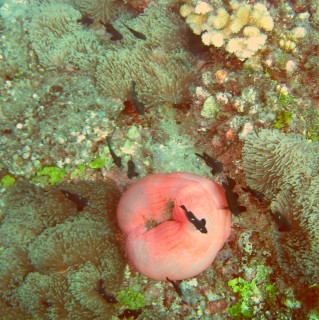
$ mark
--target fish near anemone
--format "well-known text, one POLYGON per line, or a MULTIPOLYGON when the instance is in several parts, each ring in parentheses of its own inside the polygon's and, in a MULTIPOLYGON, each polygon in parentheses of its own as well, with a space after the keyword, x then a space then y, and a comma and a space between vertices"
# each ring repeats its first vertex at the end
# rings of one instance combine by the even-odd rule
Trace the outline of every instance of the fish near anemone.
POLYGON ((157 280, 183 280, 197 275, 209 267, 231 233, 231 214, 227 207, 227 202, 223 188, 218 184, 206 178, 190 173, 182 173, 153 174, 143 178, 134 184, 123 194, 118 206, 117 213, 118 223, 126 238, 126 255, 131 265, 148 277, 157 280), (205 228, 207 232, 202 232, 187 218, 184 207, 196 217, 196 221, 205 221, 205 228))

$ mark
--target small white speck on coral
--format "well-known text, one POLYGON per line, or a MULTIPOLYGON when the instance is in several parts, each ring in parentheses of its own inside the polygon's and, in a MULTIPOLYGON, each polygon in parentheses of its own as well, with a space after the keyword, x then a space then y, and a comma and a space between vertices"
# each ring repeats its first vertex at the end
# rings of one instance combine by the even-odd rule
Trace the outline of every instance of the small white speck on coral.
POLYGON ((86 138, 86 136, 84 135, 79 135, 77 138, 77 142, 79 143, 85 140, 86 138))

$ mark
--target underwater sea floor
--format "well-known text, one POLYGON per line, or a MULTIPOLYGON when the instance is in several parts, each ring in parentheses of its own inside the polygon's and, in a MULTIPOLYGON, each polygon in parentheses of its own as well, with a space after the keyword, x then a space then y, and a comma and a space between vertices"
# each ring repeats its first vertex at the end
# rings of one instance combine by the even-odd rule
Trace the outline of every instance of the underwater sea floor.
MULTIPOLYGON (((316 147, 319 139, 319 6, 316 1, 235 1, 107 0, 0 0, 0 175, 1 187, 0 210, 0 319, 312 319, 319 319, 319 270, 308 263, 309 257, 315 265, 318 260, 318 201, 311 200, 309 212, 304 212, 298 184, 310 184, 319 174, 308 158, 295 158, 284 147, 277 152, 271 149, 273 140, 260 133, 265 129, 287 135, 298 134, 299 139, 316 147), (229 190, 233 197, 229 206, 233 210, 231 235, 209 268, 195 277, 176 282, 152 280, 134 270, 125 257, 123 235, 117 226, 116 209, 122 193, 142 177, 153 173, 192 172, 222 184, 227 176, 235 182, 229 190), (263 140, 253 147, 268 159, 263 168, 247 169, 242 151, 247 137, 252 135, 263 140), (275 169, 286 161, 297 173, 296 183, 289 185, 275 169), (247 181, 254 170, 272 186, 255 190, 247 181), (271 212, 281 190, 289 193, 286 210, 271 212)), ((319 190, 313 186, 315 199, 319 190)), ((185 261, 186 269, 193 261, 185 261)))

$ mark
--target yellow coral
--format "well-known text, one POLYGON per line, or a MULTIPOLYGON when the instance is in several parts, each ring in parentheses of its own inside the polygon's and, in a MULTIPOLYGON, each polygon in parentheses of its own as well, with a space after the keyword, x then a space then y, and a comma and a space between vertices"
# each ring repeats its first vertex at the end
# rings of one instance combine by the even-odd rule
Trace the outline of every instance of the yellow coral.
POLYGON ((180 8, 180 15, 184 18, 185 18, 190 15, 190 14, 194 12, 194 8, 191 6, 187 4, 183 4, 180 8))
POLYGON ((307 32, 305 27, 297 27, 287 32, 280 35, 279 44, 280 48, 285 51, 294 53, 297 52, 297 43, 299 43, 306 36, 307 32))
POLYGON ((262 4, 256 4, 253 6, 253 10, 251 14, 251 24, 252 24, 267 31, 271 31, 273 29, 274 25, 273 20, 268 11, 266 7, 262 4))
POLYGON ((232 10, 237 10, 239 8, 240 4, 239 2, 235 0, 231 0, 230 2, 230 6, 232 10))
POLYGON ((191 28, 195 34, 199 35, 205 30, 204 28, 204 24, 207 20, 207 16, 205 15, 199 15, 194 13, 190 13, 186 18, 186 21, 187 23, 191 28))
POLYGON ((232 17, 232 20, 229 26, 230 30, 234 33, 238 33, 244 26, 248 24, 250 15, 250 7, 247 5, 243 5, 238 8, 238 9, 234 14, 232 17))
POLYGON ((294 39, 291 35, 292 34, 284 34, 280 35, 279 45, 282 50, 287 52, 291 52, 293 53, 297 51, 297 45, 294 39))
POLYGON ((295 42, 291 40, 287 39, 280 39, 279 41, 279 45, 281 49, 287 52, 291 52, 293 53, 297 51, 297 46, 295 42))
POLYGON ((230 19, 230 16, 228 12, 223 8, 219 8, 217 11, 217 15, 209 15, 207 21, 207 23, 211 26, 216 29, 223 29, 228 23, 230 19))

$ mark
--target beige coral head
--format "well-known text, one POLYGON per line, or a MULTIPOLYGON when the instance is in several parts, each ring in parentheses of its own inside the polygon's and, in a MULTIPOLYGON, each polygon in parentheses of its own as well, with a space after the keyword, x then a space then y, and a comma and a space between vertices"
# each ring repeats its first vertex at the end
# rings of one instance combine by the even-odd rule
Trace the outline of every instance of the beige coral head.
POLYGON ((260 35, 260 31, 257 27, 253 26, 247 26, 243 29, 243 33, 245 37, 256 37, 260 35))
POLYGON ((248 5, 242 5, 238 7, 238 8, 231 17, 231 21, 232 20, 229 26, 230 30, 234 33, 238 33, 244 26, 248 24, 250 16, 250 6, 248 5))
POLYGON ((250 18, 250 23, 256 26, 265 30, 265 31, 269 31, 273 30, 274 24, 273 20, 268 11, 266 7, 262 4, 255 4, 252 11, 250 18))
POLYGON ((231 53, 234 53, 240 60, 244 60, 253 56, 256 52, 258 50, 264 45, 267 38, 267 36, 263 34, 259 35, 261 36, 245 38, 243 37, 234 38, 230 39, 226 47, 226 50, 231 53))
POLYGON ((253 52, 253 54, 261 48, 265 44, 267 37, 265 34, 261 34, 261 35, 248 38, 246 41, 246 45, 248 50, 253 52))
POLYGON ((215 29, 220 30, 218 29, 222 29, 229 23, 230 17, 229 13, 223 8, 219 8, 217 11, 217 15, 212 14, 208 15, 207 23, 215 29))
POLYGON ((204 1, 200 1, 196 6, 195 9, 195 13, 198 14, 206 14, 212 11, 213 11, 213 10, 212 6, 208 3, 204 1))
POLYGON ((262 17, 258 24, 258 26, 266 31, 269 31, 273 30, 274 26, 274 23, 272 17, 270 15, 262 17))
POLYGON ((187 23, 190 27, 193 30, 194 34, 200 35, 204 30, 204 25, 207 19, 207 16, 205 15, 199 15, 194 13, 190 13, 186 18, 186 21, 187 23))
POLYGON ((231 39, 230 39, 226 47, 226 50, 231 53, 235 53, 243 48, 244 44, 244 38, 233 38, 231 39))
POLYGON ((210 32, 206 32, 202 34, 202 41, 206 46, 212 45, 218 48, 223 46, 224 44, 224 37, 222 32, 216 31, 212 31, 210 32))
POLYGON ((240 4, 237 0, 231 0, 230 2, 230 6, 232 10, 237 10, 239 8, 240 4))

